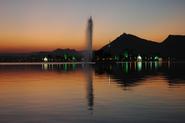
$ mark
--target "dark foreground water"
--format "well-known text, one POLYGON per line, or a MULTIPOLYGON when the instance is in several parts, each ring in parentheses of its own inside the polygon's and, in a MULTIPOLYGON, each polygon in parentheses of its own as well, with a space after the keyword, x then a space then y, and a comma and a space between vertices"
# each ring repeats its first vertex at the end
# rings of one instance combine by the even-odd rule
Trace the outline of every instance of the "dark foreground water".
POLYGON ((185 123, 185 63, 152 63, 141 63, 136 63, 104 64, 91 65, 73 64, 53 64, 17 65, 0 65, 0 123, 185 123))

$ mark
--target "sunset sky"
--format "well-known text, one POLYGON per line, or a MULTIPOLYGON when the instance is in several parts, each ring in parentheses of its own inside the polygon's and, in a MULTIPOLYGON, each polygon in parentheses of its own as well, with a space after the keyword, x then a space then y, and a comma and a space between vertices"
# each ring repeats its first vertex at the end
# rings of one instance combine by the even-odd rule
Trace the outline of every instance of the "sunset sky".
POLYGON ((88 18, 92 15, 94 22, 94 37, 93 48, 97 49, 106 44, 125 32, 136 35, 143 38, 160 42, 164 40, 169 34, 176 34, 185 35, 185 0, 0 0, 0 52, 25 52, 53 50, 57 48, 73 48, 81 51, 85 46, 85 34, 88 18))

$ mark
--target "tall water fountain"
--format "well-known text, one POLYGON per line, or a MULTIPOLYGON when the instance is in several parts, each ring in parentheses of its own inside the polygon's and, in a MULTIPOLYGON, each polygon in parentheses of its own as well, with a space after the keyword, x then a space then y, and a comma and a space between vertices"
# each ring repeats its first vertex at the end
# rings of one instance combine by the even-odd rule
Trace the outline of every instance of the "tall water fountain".
POLYGON ((91 16, 88 20, 87 29, 86 34, 87 42, 85 43, 87 43, 86 47, 87 45, 86 50, 86 57, 85 55, 86 62, 91 62, 92 60, 93 54, 92 49, 93 35, 93 21, 91 16))

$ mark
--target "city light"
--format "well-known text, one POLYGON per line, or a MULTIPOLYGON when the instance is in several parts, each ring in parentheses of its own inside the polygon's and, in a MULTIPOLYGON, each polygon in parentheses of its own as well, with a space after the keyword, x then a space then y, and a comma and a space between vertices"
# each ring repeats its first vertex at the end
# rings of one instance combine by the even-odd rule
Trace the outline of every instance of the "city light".
POLYGON ((139 55, 138 54, 137 61, 142 61, 142 57, 139 55))
POLYGON ((48 58, 46 56, 44 59, 44 62, 48 62, 48 58))

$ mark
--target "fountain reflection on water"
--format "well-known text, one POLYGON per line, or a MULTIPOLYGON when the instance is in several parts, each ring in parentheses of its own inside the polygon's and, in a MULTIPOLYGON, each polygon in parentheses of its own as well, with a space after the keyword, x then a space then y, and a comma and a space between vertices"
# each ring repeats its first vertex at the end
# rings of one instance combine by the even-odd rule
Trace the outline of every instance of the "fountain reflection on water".
POLYGON ((53 122, 54 120, 58 122, 65 121, 72 123, 76 123, 87 122, 94 123, 94 121, 101 122, 108 122, 112 123, 116 121, 114 119, 119 118, 118 123, 125 122, 123 121, 148 123, 152 119, 146 119, 142 116, 152 117, 155 122, 160 122, 173 120, 174 121, 184 121, 182 114, 184 114, 184 99, 185 76, 184 72, 185 64, 175 64, 171 63, 170 68, 168 64, 156 62, 123 62, 125 63, 105 64, 97 64, 93 65, 87 64, 77 64, 73 63, 69 64, 50 64, 16 65, 0 65, 0 88, 1 98, 0 105, 0 122, 17 122, 24 123, 25 121, 36 122, 44 121, 53 122))
POLYGON ((85 77, 87 83, 86 88, 87 86, 87 96, 88 106, 88 110, 93 110, 94 103, 94 99, 93 86, 93 69, 91 65, 89 64, 85 64, 84 68, 83 69, 85 77))

